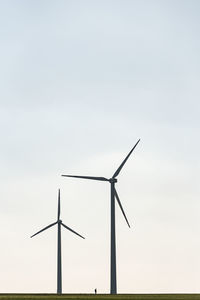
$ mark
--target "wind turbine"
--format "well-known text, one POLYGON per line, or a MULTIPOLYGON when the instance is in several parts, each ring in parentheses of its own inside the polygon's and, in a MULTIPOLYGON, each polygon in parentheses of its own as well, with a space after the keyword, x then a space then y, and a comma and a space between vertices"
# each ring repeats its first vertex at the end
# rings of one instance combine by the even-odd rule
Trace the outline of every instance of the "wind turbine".
POLYGON ((111 248, 110 253, 111 257, 110 264, 110 293, 113 294, 117 294, 117 290, 116 271, 116 246, 115 225, 115 199, 116 199, 122 212, 125 219, 129 227, 130 227, 130 225, 124 211, 115 187, 115 183, 117 182, 117 177, 131 154, 136 147, 140 140, 140 138, 123 161, 110 179, 103 177, 85 176, 67 175, 63 175, 61 176, 67 177, 71 177, 85 179, 101 181, 106 181, 110 183, 111 189, 111 248))
POLYGON ((60 188, 58 191, 58 208, 57 221, 47 226, 31 236, 31 238, 45 230, 57 224, 58 225, 58 229, 57 248, 57 294, 62 294, 62 273, 61 254, 61 225, 65 228, 82 238, 85 239, 85 238, 73 230, 69 227, 64 224, 60 218, 60 188))

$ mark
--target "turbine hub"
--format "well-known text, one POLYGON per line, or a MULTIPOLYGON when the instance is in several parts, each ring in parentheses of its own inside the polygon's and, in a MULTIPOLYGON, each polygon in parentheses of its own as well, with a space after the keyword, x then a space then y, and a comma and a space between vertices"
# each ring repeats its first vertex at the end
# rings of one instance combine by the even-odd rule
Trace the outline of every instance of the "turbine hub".
POLYGON ((116 183, 117 181, 117 179, 115 178, 110 178, 109 181, 111 183, 116 183))
POLYGON ((58 220, 58 223, 61 224, 62 222, 62 220, 58 220))

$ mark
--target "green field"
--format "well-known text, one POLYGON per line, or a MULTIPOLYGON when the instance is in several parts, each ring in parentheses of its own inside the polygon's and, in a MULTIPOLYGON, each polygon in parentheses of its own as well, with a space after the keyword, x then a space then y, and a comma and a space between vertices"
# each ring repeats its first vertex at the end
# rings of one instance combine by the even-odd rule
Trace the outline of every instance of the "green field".
POLYGON ((118 300, 122 299, 127 300, 160 300, 173 300, 198 299, 200 300, 200 294, 121 294, 115 295, 99 294, 95 295, 87 294, 65 294, 61 295, 51 294, 0 294, 0 300, 7 300, 5 299, 12 300, 10 299, 17 300, 26 300, 24 299, 33 300, 55 300, 59 299, 68 300, 73 300, 77 299, 82 300, 94 300, 92 299, 99 300, 114 300, 114 299, 118 300))

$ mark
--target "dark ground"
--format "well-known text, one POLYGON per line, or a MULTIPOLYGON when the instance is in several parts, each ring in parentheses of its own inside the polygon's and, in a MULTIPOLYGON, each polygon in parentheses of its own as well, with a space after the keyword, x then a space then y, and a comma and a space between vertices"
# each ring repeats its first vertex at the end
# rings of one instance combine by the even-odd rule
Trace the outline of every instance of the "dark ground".
POLYGON ((200 300, 200 294, 120 294, 116 295, 100 294, 95 295, 93 294, 65 294, 61 295, 53 294, 0 294, 0 300, 8 300, 6 299, 13 300, 26 300, 24 299, 33 300, 55 300, 59 299, 68 300, 73 300, 77 299, 82 300, 94 300, 92 299, 99 300, 114 300, 112 299, 121 300, 119 299, 126 300, 173 300, 198 299, 200 300))

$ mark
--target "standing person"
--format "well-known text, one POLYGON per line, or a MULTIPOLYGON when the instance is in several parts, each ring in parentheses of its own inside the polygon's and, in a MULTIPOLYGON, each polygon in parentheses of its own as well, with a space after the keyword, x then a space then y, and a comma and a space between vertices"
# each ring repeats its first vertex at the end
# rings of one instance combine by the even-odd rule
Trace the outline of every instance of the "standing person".
POLYGON ((95 294, 97 294, 97 288, 95 288, 94 292, 95 290, 95 294))

